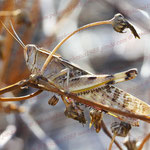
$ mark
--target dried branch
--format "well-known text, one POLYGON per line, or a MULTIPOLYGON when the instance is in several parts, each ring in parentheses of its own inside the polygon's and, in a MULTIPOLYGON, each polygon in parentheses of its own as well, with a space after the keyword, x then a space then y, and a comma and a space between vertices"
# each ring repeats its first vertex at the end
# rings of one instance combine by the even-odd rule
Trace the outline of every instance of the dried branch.
POLYGON ((11 11, 0 11, 0 16, 10 17, 11 16, 16 16, 20 14, 21 12, 21 10, 19 9, 11 11))
MULTIPOLYGON (((8 32, 6 35, 5 41, 4 39, 3 54, 2 52, 3 58, 3 65, 2 70, 0 76, 1 76, 1 80, 3 80, 3 78, 5 75, 6 68, 8 67, 8 63, 11 56, 11 55, 13 44, 14 39, 12 37, 8 32)), ((12 11, 14 8, 14 2, 15 1, 11 0, 7 3, 11 3, 7 5, 9 5, 9 9, 8 10, 12 11)), ((1 19, 2 21, 4 20, 2 19, 1 19)))
POLYGON ((58 31, 62 25, 62 22, 66 21, 69 17, 69 15, 71 15, 73 10, 76 8, 80 1, 81 0, 72 0, 62 12, 61 11, 59 16, 58 14, 58 17, 56 21, 56 24, 53 30, 52 31, 51 35, 38 45, 40 46, 47 45, 48 47, 56 40, 58 31))
POLYGON ((21 113, 25 111, 24 108, 13 103, 4 103, 0 102, 0 112, 11 113, 21 113))
POLYGON ((38 79, 38 85, 37 82, 34 84, 35 81, 30 81, 33 79, 28 79, 30 80, 23 80, 14 84, 1 89, 0 90, 0 94, 4 94, 5 93, 16 89, 17 88, 24 87, 22 86, 28 85, 38 88, 42 90, 46 90, 49 91, 56 93, 62 96, 69 97, 80 103, 84 104, 88 106, 90 106, 98 110, 103 110, 114 113, 120 115, 122 115, 128 117, 142 120, 146 122, 150 123, 150 117, 145 115, 142 115, 134 114, 130 112, 121 111, 121 110, 106 106, 96 102, 87 100, 80 97, 76 96, 76 94, 72 93, 67 93, 54 86, 50 83, 44 80, 38 79))
MULTIPOLYGON (((107 128, 103 120, 101 122, 102 128, 105 134, 112 139, 112 135, 111 134, 107 128)), ((123 150, 119 144, 115 139, 114 142, 119 149, 122 150, 123 150)))
POLYGON ((59 22, 68 16, 69 16, 69 13, 70 15, 75 8, 76 8, 80 1, 81 0, 71 0, 69 4, 67 6, 60 14, 58 17, 57 22, 59 22))
POLYGON ((3 138, 0 138, 0 149, 2 149, 7 143, 14 135, 16 132, 16 127, 13 125, 8 125, 6 129, 4 130, 0 136, 1 137, 3 138))
POLYGON ((140 145, 137 150, 142 150, 144 145, 150 138, 150 132, 143 140, 141 144, 140 145))
MULTIPOLYGON (((12 11, 13 10, 14 2, 13 0, 7 0, 3 1, 3 7, 2 11, 12 11)), ((0 24, 0 34, 2 32, 2 28, 3 28, 2 24, 0 24)), ((1 17, 1 20, 4 22, 6 18, 7 17, 1 17)))
POLYGON ((78 32, 82 30, 86 29, 90 27, 103 25, 107 24, 111 24, 115 31, 122 33, 123 33, 124 29, 129 28, 134 36, 138 38, 140 38, 138 34, 132 25, 125 19, 123 15, 119 14, 116 14, 112 19, 104 21, 100 21, 88 24, 79 28, 70 34, 61 41, 52 51, 47 58, 41 70, 42 75, 45 70, 50 61, 51 61, 52 57, 55 53, 61 46, 64 43, 71 37, 78 32))
POLYGON ((0 89, 0 95, 11 91, 15 90, 24 86, 28 85, 30 81, 28 78, 27 80, 23 80, 11 85, 0 89))
POLYGON ((111 150, 112 148, 112 146, 114 142, 115 138, 117 134, 115 132, 112 138, 111 142, 109 146, 109 149, 107 150, 111 150))
POLYGON ((43 90, 39 90, 35 92, 25 96, 17 97, 0 97, 0 102, 4 102, 13 101, 19 101, 26 100, 30 98, 34 97, 40 94, 43 90))
POLYGON ((49 137, 38 124, 32 117, 29 113, 22 113, 24 114, 20 114, 20 116, 21 118, 28 127, 32 132, 40 141, 46 145, 47 149, 55 150, 59 150, 60 149, 57 145, 54 140, 49 137))
POLYGON ((70 34, 65 38, 55 47, 46 60, 41 70, 41 73, 43 73, 50 61, 52 57, 60 47, 64 42, 65 44, 65 40, 66 41, 72 36, 78 32, 85 29, 90 27, 102 25, 107 24, 112 24, 112 20, 105 20, 107 21, 102 21, 96 22, 89 24, 86 25, 76 30, 70 34))
POLYGON ((39 82, 38 87, 41 89, 53 92, 66 97, 69 97, 80 103, 84 104, 88 106, 90 106, 98 110, 103 110, 114 113, 120 115, 122 115, 128 117, 142 120, 146 122, 150 123, 150 117, 145 115, 142 115, 134 114, 130 112, 121 111, 121 110, 106 106, 107 105, 103 105, 99 103, 87 100, 77 96, 73 93, 67 93, 55 87, 49 83, 43 80, 40 80, 39 78, 39 82))

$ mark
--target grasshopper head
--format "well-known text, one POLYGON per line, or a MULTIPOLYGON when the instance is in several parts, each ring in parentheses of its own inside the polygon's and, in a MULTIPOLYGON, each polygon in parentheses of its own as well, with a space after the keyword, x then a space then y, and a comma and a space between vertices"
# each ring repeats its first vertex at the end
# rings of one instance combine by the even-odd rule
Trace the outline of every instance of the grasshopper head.
POLYGON ((27 64, 33 64, 35 58, 36 50, 37 52, 37 47, 35 45, 31 44, 27 44, 24 48, 24 56, 27 64))

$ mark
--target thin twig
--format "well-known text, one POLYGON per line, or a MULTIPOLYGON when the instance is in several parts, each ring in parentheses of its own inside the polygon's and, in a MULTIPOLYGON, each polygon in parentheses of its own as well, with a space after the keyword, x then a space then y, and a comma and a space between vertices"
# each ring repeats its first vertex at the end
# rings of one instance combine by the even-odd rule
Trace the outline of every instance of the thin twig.
POLYGON ((56 21, 55 27, 52 29, 52 31, 51 35, 42 42, 41 42, 39 46, 42 45, 40 46, 45 45, 43 46, 47 45, 48 47, 56 40, 56 36, 61 27, 63 22, 67 22, 65 21, 68 20, 70 14, 71 16, 72 12, 77 6, 80 2, 80 0, 73 0, 71 1, 70 2, 64 10, 60 12, 56 21))
POLYGON ((67 6, 60 14, 57 19, 57 22, 59 22, 60 20, 64 20, 63 19, 68 17, 70 13, 71 15, 72 12, 77 6, 80 2, 80 0, 73 0, 71 1, 70 2, 67 6))
POLYGON ((39 95, 43 90, 39 90, 35 92, 25 96, 17 97, 0 97, 0 102, 4 102, 13 101, 19 101, 26 100, 35 96, 39 95))
MULTIPOLYGON (((14 1, 12 0, 7 0, 3 1, 3 7, 2 11, 12 11, 14 7, 14 1)), ((1 20, 4 22, 6 18, 5 16, 0 18, 2 19, 1 20)), ((2 32, 2 28, 3 28, 1 24, 0 25, 0 34, 2 32)))
MULTIPOLYGON (((107 128, 103 120, 101 122, 102 128, 105 134, 112 139, 112 135, 111 134, 107 128)), ((119 144, 115 139, 114 142, 119 149, 122 150, 123 150, 119 144)))
POLYGON ((76 94, 72 93, 67 93, 52 85, 48 82, 44 80, 39 79, 39 84, 35 83, 35 86, 33 82, 31 84, 30 80, 23 80, 15 84, 9 86, 2 89, 0 89, 0 94, 1 94, 17 89, 15 88, 19 88, 23 86, 28 85, 38 88, 42 90, 45 90, 53 92, 58 94, 62 96, 69 97, 80 103, 84 104, 88 106, 90 106, 98 110, 103 110, 114 113, 120 115, 122 115, 128 117, 142 120, 147 122, 150 123, 150 117, 145 115, 141 115, 130 113, 132 112, 127 112, 104 105, 96 102, 87 100, 80 97, 76 96, 76 94))
POLYGON ((12 11, 0 11, 0 16, 4 16, 6 17, 13 16, 17 16, 20 12, 21 14, 21 10, 19 9, 12 11))
POLYGON ((112 20, 108 20, 104 21, 100 21, 88 24, 76 30, 70 34, 65 38, 55 47, 46 60, 41 70, 41 73, 43 73, 46 68, 52 57, 55 53, 65 41, 66 41, 72 36, 76 33, 82 30, 90 27, 102 25, 107 24, 112 24, 112 20))
MULTIPOLYGON (((14 38, 13 40, 12 36, 9 36, 11 35, 7 33, 6 36, 5 41, 4 39, 3 53, 2 52, 3 58, 3 65, 0 73, 0 77, 1 81, 3 81, 3 77, 6 76, 6 70, 8 67, 8 61, 10 58, 12 50, 14 38)), ((13 11, 14 9, 14 0, 10 0, 8 3, 8 5, 9 9, 6 11, 13 11)), ((3 22, 3 19, 0 20, 3 22)), ((3 16, 2 18, 4 18, 3 16)))
POLYGON ((111 150, 112 148, 112 146, 114 142, 115 138, 117 134, 115 132, 112 138, 111 142, 109 146, 109 149, 107 150, 111 150))
POLYGON ((142 150, 144 145, 150 138, 150 132, 143 140, 141 144, 140 145, 137 150, 142 150))
POLYGON ((103 110, 114 113, 120 115, 126 116, 127 117, 139 119, 144 121, 150 123, 150 117, 145 115, 141 115, 130 113, 132 112, 127 112, 117 109, 101 104, 96 102, 87 100, 77 96, 73 93, 67 93, 51 85, 47 82, 43 80, 39 80, 39 84, 38 87, 44 90, 50 91, 66 97, 69 97, 80 103, 84 104, 88 106, 90 106, 94 108, 99 110, 103 110))
POLYGON ((26 85, 30 82, 28 78, 27 80, 22 80, 16 83, 6 87, 0 89, 0 95, 6 93, 17 89, 26 85))
POLYGON ((1 139, 0 137, 0 149, 3 149, 4 147, 7 143, 14 135, 16 132, 16 127, 13 125, 8 125, 6 128, 0 135, 1 139))
POLYGON ((47 149, 52 150, 60 150, 60 149, 57 145, 54 140, 49 137, 38 124, 28 112, 21 114, 20 115, 21 118, 24 122, 32 132, 40 141, 46 145, 47 149))

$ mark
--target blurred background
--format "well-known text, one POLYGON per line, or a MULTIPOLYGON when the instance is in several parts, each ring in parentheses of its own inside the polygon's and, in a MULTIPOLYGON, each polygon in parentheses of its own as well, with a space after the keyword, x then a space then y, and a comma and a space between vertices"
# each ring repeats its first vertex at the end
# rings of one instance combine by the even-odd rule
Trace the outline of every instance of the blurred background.
MULTIPOLYGON (((129 30, 122 34, 118 33, 113 30, 112 26, 108 25, 93 27, 80 32, 72 37, 62 46, 58 52, 65 58, 86 70, 96 74, 111 74, 127 70, 133 68, 137 68, 139 73, 136 79, 118 84, 117 86, 133 95, 150 104, 150 83, 149 79, 150 73, 150 46, 149 42, 150 36, 150 0, 73 0, 0 0, 0 18, 7 26, 11 30, 9 22, 11 20, 15 29, 22 41, 26 44, 33 44, 46 49, 51 50, 66 36, 78 28, 86 24, 97 21, 111 19, 117 13, 122 13, 134 26, 142 39, 135 39, 129 30)), ((90 121, 88 108, 84 108, 88 123, 83 126, 76 121, 65 117, 64 112, 65 107, 61 100, 55 107, 48 105, 48 101, 53 94, 49 92, 44 92, 38 96, 23 102, 15 102, 18 107, 25 107, 25 113, 7 113, 1 110, 0 119, 0 149, 5 150, 11 150, 12 148, 16 150, 77 150, 104 150, 108 149, 111 140, 102 129, 99 133, 96 133, 93 127, 89 129, 89 123, 90 121)), ((0 76, 1 88, 27 78, 30 74, 24 60, 23 51, 22 47, 12 38, 0 24, 0 76)), ((130 133, 130 138, 136 140, 138 145, 150 130, 150 125, 140 121, 140 127, 133 127, 130 133)), ((18 90, 3 96, 18 96, 25 95, 34 91, 36 89, 28 89, 18 90)), ((109 131, 111 123, 118 120, 105 114, 104 121, 109 131)), ((123 143, 126 139, 118 137, 115 139, 119 142, 123 149, 127 149, 123 143)), ((145 150, 149 150, 150 142, 148 141, 144 147, 145 150)), ((113 149, 119 149, 113 143, 113 149)), ((0 103, 0 106, 5 104, 0 103)))

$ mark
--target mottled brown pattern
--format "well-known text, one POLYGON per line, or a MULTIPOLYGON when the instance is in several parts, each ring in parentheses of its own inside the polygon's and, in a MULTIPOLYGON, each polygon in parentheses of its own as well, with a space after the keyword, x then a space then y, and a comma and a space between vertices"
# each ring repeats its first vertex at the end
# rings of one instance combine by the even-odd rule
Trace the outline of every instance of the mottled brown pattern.
POLYGON ((142 105, 142 112, 146 112, 147 106, 143 104, 142 105))
POLYGON ((137 113, 135 112, 139 109, 136 101, 134 104, 133 112, 137 113))
POLYGON ((129 104, 128 95, 126 92, 123 97, 124 99, 123 106, 124 108, 128 108, 129 104))
POLYGON ((97 90, 93 90, 96 91, 97 93, 102 90, 99 88, 95 89, 97 90))
POLYGON ((120 91, 116 88, 116 89, 113 96, 112 101, 116 102, 120 95, 120 91))
POLYGON ((78 96, 85 95, 91 92, 92 91, 84 91, 82 92, 81 92, 77 94, 78 96))
POLYGON ((99 93, 101 90, 101 88, 97 88, 95 89, 89 90, 78 93, 77 94, 78 96, 85 95, 89 93, 95 93, 95 92, 99 93))
POLYGON ((88 80, 93 80, 97 79, 97 77, 89 77, 88 80))
POLYGON ((111 93, 111 87, 109 86, 105 86, 106 88, 106 92, 111 93))
POLYGON ((115 84, 115 81, 113 80, 111 81, 110 81, 106 84, 110 85, 111 84, 115 84))
POLYGON ((79 81, 80 78, 78 77, 76 78, 71 79, 71 81, 79 81))

